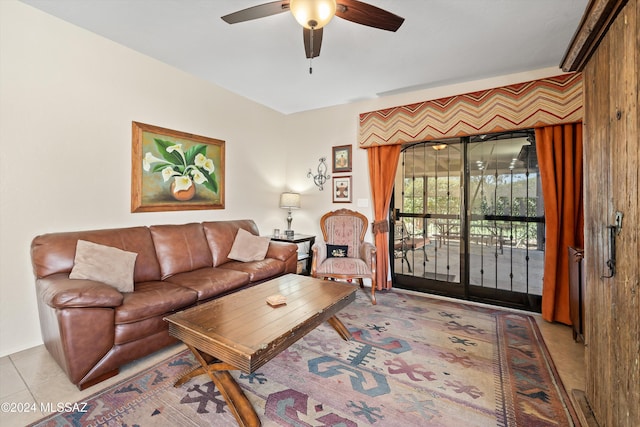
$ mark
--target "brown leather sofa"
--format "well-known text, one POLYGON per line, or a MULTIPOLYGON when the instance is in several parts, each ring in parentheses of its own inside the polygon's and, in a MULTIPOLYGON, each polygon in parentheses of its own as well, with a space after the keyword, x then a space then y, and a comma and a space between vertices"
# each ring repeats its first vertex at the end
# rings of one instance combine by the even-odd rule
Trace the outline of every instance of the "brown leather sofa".
POLYGON ((295 273, 297 262, 297 244, 270 241, 266 257, 260 261, 241 262, 228 259, 238 229, 242 228, 258 236, 257 225, 251 220, 237 220, 176 225, 166 225, 46 234, 35 238, 30 248, 36 283, 41 329, 45 346, 73 383, 83 389, 117 374, 121 366, 176 342, 168 333, 168 326, 163 318, 169 314, 251 285, 288 273, 295 273), (78 239, 137 253, 134 271, 134 291, 122 293, 112 286, 91 280, 68 278, 72 269, 78 239))

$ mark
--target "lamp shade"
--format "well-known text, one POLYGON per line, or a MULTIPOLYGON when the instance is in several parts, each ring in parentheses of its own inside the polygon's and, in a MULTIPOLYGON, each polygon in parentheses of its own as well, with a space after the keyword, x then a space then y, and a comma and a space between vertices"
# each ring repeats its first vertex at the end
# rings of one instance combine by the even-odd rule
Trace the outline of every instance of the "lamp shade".
POLYGON ((288 192, 283 192, 280 197, 280 207, 290 209, 300 209, 300 194, 296 193, 288 192))
POLYGON ((299 24, 308 29, 319 29, 325 26, 332 18, 335 14, 336 8, 336 0, 291 0, 289 6, 292 13, 299 24))

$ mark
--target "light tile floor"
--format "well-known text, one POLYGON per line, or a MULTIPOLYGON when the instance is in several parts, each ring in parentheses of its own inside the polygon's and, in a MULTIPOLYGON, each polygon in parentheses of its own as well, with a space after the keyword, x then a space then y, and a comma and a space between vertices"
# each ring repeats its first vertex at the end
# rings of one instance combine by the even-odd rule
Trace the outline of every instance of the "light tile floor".
MULTIPOLYGON (((65 375, 42 345, 0 358, 0 426, 5 427, 24 426, 41 418, 52 411, 46 411, 47 405, 78 402, 108 386, 120 381, 185 349, 185 345, 177 344, 123 367, 118 375, 86 390, 80 391, 68 381, 65 375)), ((546 322, 538 315, 533 314, 536 318, 542 334, 566 389, 570 395, 573 389, 584 390, 584 348, 582 344, 573 342, 571 328, 564 325, 546 322)))
POLYGON ((184 344, 176 344, 123 367, 118 375, 80 392, 75 385, 71 384, 62 370, 56 363, 43 345, 32 348, 0 358, 0 426, 5 427, 24 426, 39 419, 52 412, 46 410, 47 406, 67 403, 81 402, 83 398, 90 396, 107 386, 112 385, 185 349, 184 344))

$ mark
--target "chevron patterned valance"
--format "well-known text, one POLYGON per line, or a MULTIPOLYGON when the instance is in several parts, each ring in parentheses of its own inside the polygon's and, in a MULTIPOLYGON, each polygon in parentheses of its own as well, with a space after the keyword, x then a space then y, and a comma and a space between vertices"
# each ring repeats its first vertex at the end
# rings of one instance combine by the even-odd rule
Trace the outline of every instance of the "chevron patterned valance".
POLYGON ((408 142, 433 140, 459 136, 480 134, 537 127, 543 125, 549 125, 581 121, 583 116, 582 77, 581 73, 573 73, 466 94, 360 114, 359 133, 358 143, 361 148, 379 145, 401 144, 408 142))

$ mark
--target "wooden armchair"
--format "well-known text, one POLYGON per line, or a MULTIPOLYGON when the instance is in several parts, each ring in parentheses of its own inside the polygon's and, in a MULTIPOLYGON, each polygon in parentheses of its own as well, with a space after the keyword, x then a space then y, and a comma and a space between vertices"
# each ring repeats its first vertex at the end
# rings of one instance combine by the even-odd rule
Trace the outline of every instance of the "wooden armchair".
POLYGON ((357 212, 345 209, 330 212, 322 216, 320 223, 324 241, 315 243, 313 247, 313 257, 311 269, 311 275, 318 278, 336 280, 352 280, 357 279, 361 287, 364 287, 363 278, 371 279, 371 291, 372 303, 376 304, 375 292, 377 284, 376 277, 376 247, 371 243, 363 241, 369 223, 365 216, 357 212))

